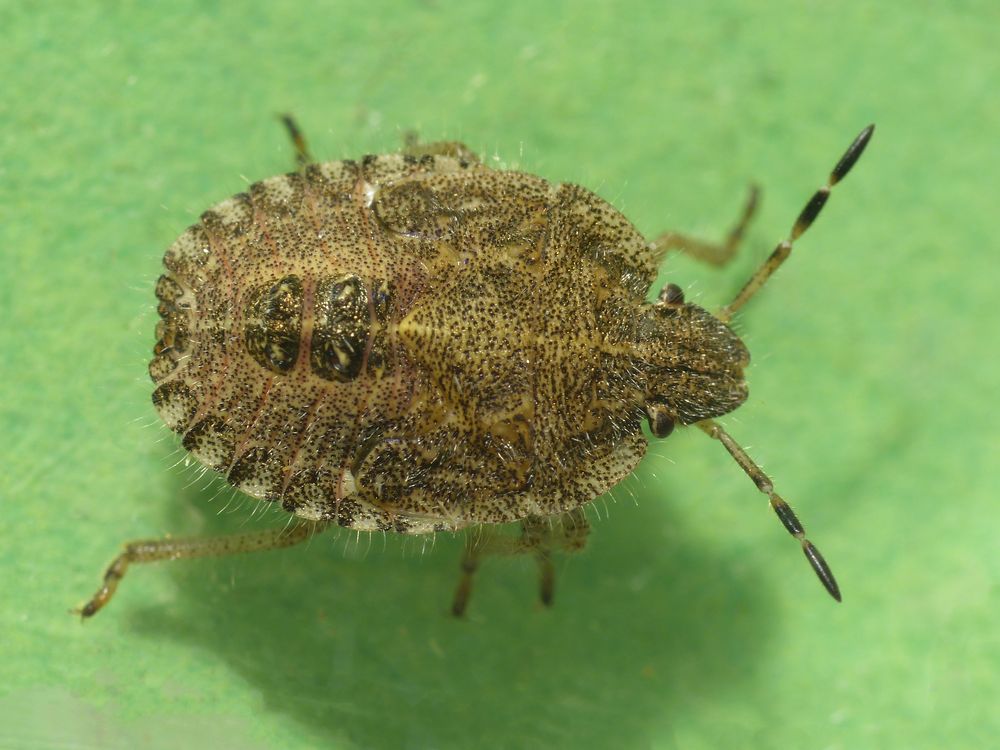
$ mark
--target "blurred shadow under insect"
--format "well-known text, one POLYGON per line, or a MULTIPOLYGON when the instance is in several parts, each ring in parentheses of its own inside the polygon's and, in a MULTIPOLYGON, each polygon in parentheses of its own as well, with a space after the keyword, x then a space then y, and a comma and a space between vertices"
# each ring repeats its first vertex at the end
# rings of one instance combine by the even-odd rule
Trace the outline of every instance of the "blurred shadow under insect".
POLYGON ((757 203, 755 187, 727 240, 714 244, 669 231, 648 242, 619 211, 591 192, 573 184, 554 184, 530 174, 488 168, 461 142, 410 143, 398 153, 316 164, 294 120, 283 118, 297 150, 299 170, 259 182, 207 211, 168 248, 155 292, 160 316, 150 371, 155 409, 193 457, 248 495, 281 504, 296 520, 281 529, 219 537, 129 542, 107 570, 98 592, 76 612, 89 618, 108 603, 131 563, 224 555, 293 546, 330 526, 417 535, 479 527, 468 535, 452 612, 464 613, 481 557, 531 553, 540 565, 542 602, 552 603, 554 587, 553 552, 580 550, 590 530, 582 509, 631 473, 647 449, 642 420, 655 438, 665 438, 678 426, 693 425, 719 441, 764 495, 832 597, 841 598, 832 572, 770 480, 715 419, 736 409, 748 396, 743 374, 750 354, 727 323, 759 291, 820 213, 833 186, 849 172, 869 142, 874 125, 860 133, 801 212, 790 231, 730 303, 714 314, 686 301, 680 287, 670 282, 651 303, 645 299, 665 255, 678 250, 719 266, 733 257, 757 203), (497 524, 520 522, 520 536, 496 532, 497 524))

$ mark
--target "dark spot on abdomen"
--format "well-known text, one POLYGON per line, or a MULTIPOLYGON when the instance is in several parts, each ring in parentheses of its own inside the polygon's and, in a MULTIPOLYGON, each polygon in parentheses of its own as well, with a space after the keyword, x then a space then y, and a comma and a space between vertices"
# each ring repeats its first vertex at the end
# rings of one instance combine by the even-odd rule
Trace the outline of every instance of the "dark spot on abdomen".
POLYGON ((310 365, 314 374, 326 380, 341 382, 351 381, 360 374, 371 325, 367 291, 364 283, 358 276, 352 274, 337 278, 320 280, 316 287, 314 313, 314 324, 311 343, 310 365))
POLYGON ((253 359, 268 370, 282 374, 289 373, 297 359, 301 340, 303 293, 301 280, 297 276, 289 275, 271 284, 259 287, 251 292, 245 307, 244 339, 248 352, 253 359))

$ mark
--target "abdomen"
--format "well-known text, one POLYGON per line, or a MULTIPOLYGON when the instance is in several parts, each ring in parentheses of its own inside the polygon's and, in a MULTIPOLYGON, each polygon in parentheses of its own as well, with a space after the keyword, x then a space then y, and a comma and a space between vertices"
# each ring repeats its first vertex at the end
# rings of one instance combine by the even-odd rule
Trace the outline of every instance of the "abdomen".
POLYGON ((333 163, 322 167, 345 172, 339 180, 306 180, 296 175, 273 178, 211 209, 170 247, 164 259, 167 270, 155 287, 161 315, 150 373, 156 385, 152 401, 168 427, 183 435, 183 446, 201 463, 224 474, 231 485, 252 496, 281 502, 285 510, 307 517, 363 526, 358 516, 367 514, 371 527, 381 527, 378 509, 357 507, 355 473, 366 446, 403 421, 415 387, 415 373, 393 339, 394 321, 409 307, 421 284, 418 264, 392 262, 376 247, 358 247, 343 240, 364 231, 367 212, 352 190, 358 182, 348 163, 333 163))

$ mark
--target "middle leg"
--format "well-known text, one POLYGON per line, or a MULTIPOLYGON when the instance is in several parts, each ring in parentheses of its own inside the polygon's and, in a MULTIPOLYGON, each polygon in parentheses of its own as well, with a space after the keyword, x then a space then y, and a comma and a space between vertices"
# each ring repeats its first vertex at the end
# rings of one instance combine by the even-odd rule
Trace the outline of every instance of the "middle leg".
POLYGON ((452 605, 452 612, 457 618, 464 614, 471 592, 473 579, 481 558, 485 555, 501 555, 534 554, 540 570, 540 598, 544 605, 550 606, 553 602, 555 574, 552 557, 554 551, 576 552, 585 546, 590 527, 582 508, 578 508, 555 517, 532 516, 522 521, 522 534, 518 537, 498 533, 490 527, 485 527, 469 532, 462 561, 462 572, 452 605))
POLYGON ((470 164, 480 164, 481 160, 478 155, 462 142, 456 141, 445 141, 423 142, 415 131, 407 131, 403 136, 404 144, 402 154, 415 157, 432 156, 445 156, 452 157, 470 164))

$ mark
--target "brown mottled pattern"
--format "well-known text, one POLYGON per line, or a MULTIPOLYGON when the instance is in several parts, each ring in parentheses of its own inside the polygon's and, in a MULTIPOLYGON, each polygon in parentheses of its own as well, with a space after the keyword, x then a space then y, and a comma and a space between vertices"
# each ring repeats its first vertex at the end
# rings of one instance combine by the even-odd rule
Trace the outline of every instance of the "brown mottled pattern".
POLYGON ((646 449, 640 428, 648 383, 672 382, 659 365, 639 356, 673 324, 665 318, 652 322, 643 298, 658 269, 648 245, 625 218, 594 194, 574 185, 554 185, 532 175, 497 171, 444 156, 388 155, 308 166, 303 173, 267 179, 208 211, 165 254, 167 273, 156 287, 162 320, 150 373, 157 386, 153 399, 160 414, 199 461, 225 474, 233 485, 254 496, 279 501, 288 512, 359 528, 418 533, 560 513, 578 507, 607 491, 634 468, 646 449))

